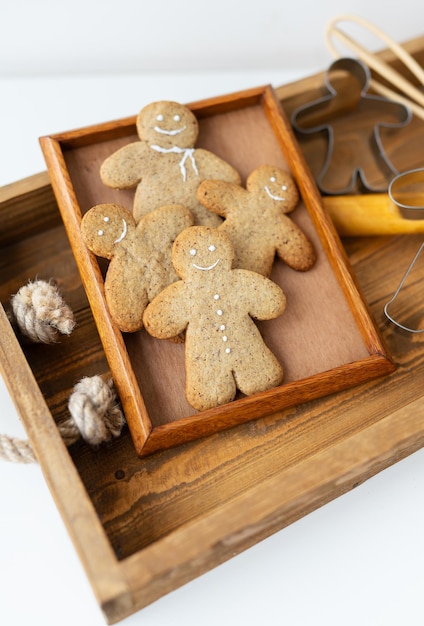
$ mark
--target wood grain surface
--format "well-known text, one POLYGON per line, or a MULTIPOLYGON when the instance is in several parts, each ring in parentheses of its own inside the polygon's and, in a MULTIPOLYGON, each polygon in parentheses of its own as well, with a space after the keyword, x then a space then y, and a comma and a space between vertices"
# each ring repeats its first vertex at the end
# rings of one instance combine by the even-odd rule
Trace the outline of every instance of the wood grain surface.
MULTIPOLYGON (((16 337, 5 315, 0 310, 0 345, 1 371, 17 406, 48 483, 108 622, 112 624, 341 494, 424 445, 424 402, 422 381, 424 374, 424 336, 403 332, 385 319, 383 307, 393 294, 422 240, 420 235, 343 238, 344 248, 354 269, 354 275, 397 367, 387 376, 240 425, 200 440, 139 459, 127 428, 115 442, 94 449, 79 441, 66 451, 55 423, 67 414, 67 398, 74 383, 82 376, 108 372, 108 365, 46 173, 0 189, 0 215, 8 230, 1 233, 0 264, 0 299, 6 310, 11 296, 27 279, 56 277, 63 294, 75 312, 78 326, 74 333, 53 346, 31 346, 16 337)), ((418 324, 423 318, 422 276, 412 282, 400 312, 405 323, 418 324)), ((284 105, 289 108, 320 85, 319 77, 278 90, 284 105)), ((421 142, 414 136, 404 152, 406 164, 416 164, 421 157, 423 125, 416 123, 414 132, 420 133, 421 142)), ((416 53, 424 56, 424 38, 411 44, 416 53)))

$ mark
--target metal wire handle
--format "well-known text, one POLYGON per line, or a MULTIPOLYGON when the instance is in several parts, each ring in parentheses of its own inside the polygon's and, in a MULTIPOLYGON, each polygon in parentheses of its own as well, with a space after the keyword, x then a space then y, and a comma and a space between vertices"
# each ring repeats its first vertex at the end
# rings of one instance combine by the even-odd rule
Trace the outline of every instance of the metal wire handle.
POLYGON ((414 114, 424 120, 424 93, 409 81, 392 67, 340 29, 339 22, 352 22, 359 25, 379 38, 404 64, 416 78, 420 85, 424 87, 424 70, 410 54, 399 44, 378 28, 364 19, 350 14, 337 17, 330 21, 326 30, 326 40, 330 51, 336 59, 341 55, 333 44, 333 38, 337 38, 361 60, 394 87, 395 89, 390 88, 375 79, 371 79, 370 86, 376 92, 383 96, 397 101, 409 107, 414 114))

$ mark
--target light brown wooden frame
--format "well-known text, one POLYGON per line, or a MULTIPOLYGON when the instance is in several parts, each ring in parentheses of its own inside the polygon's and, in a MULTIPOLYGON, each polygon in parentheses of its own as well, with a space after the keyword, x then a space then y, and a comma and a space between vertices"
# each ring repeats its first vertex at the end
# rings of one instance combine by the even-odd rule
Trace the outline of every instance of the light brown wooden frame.
MULTIPOLYGON (((261 107, 284 156, 286 162, 299 187, 302 198, 322 251, 331 267, 355 322, 365 349, 360 358, 328 367, 324 358, 312 375, 286 382, 277 388, 206 411, 179 416, 175 420, 157 424, 151 418, 136 375, 134 362, 130 357, 123 336, 109 315, 104 296, 104 284, 98 262, 85 246, 80 233, 82 211, 76 190, 77 174, 68 166, 68 155, 82 147, 91 146, 96 149, 104 142, 117 138, 127 141, 135 134, 135 117, 40 138, 54 190, 70 241, 91 305, 138 454, 143 455, 184 443, 239 424, 255 418, 317 398, 391 372, 394 366, 354 278, 335 230, 324 209, 319 195, 274 91, 270 86, 265 86, 188 105, 202 119, 237 111, 261 107)), ((347 328, 342 344, 351 331, 347 328)), ((334 323, 340 323, 334 311, 334 323)))

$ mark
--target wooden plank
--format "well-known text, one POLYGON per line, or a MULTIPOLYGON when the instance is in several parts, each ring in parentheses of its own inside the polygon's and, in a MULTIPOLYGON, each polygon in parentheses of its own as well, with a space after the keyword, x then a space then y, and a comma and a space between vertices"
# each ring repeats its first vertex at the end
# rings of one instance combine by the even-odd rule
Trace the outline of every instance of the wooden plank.
POLYGON ((21 350, 2 307, 0 307, 0 370, 23 422, 26 431, 45 478, 91 582, 100 605, 105 607, 108 615, 120 615, 132 607, 131 597, 125 579, 121 576, 115 556, 102 526, 80 479, 76 468, 64 444, 44 398, 41 393, 33 374, 21 350))
POLYGON ((206 516, 194 520, 192 524, 180 528, 148 547, 141 553, 135 553, 125 561, 126 574, 133 589, 135 607, 141 608, 174 588, 174 581, 186 582, 210 569, 211 563, 215 566, 221 563, 353 488, 395 462, 412 453, 424 445, 424 399, 421 398, 341 443, 307 458, 284 471, 266 479, 259 485, 223 504, 206 516), (148 560, 151 565, 151 578, 147 584, 140 585, 137 577, 140 565, 148 560))

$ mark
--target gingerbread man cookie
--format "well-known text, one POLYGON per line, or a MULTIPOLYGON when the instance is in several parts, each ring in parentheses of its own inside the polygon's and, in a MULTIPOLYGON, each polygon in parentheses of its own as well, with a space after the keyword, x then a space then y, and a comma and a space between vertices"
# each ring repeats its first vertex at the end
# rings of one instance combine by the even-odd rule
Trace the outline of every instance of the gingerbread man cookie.
POLYGON ((286 299, 282 289, 270 279, 248 270, 232 269, 234 251, 230 240, 226 234, 217 229, 201 226, 194 226, 181 233, 175 241, 173 248, 173 261, 176 272, 181 279, 164 290, 147 306, 144 316, 144 324, 147 331, 157 338, 165 339, 186 332, 185 348, 186 394, 188 402, 198 411, 221 405, 234 399, 237 387, 244 394, 249 395, 277 386, 283 380, 283 369, 275 356, 266 345, 253 319, 267 320, 279 316, 285 309, 286 299))
POLYGON ((160 208, 142 218, 137 225, 131 213, 125 208, 115 204, 101 204, 90 209, 84 216, 81 223, 82 237, 88 248, 96 255, 110 260, 105 279, 105 296, 110 314, 120 329, 125 332, 134 332, 143 328, 143 313, 148 303, 164 288, 178 279, 173 267, 171 257, 174 240, 180 232, 193 225, 193 218, 188 209, 181 205, 169 205, 160 208))
POLYGON ((220 179, 239 184, 240 176, 236 170, 216 155, 207 150, 195 147, 199 129, 197 119, 188 107, 175 102, 161 101, 149 104, 141 110, 137 118, 137 129, 139 140, 123 147, 107 158, 103 163, 100 170, 100 177, 104 184, 112 188, 123 189, 136 188, 133 207, 133 213, 136 221, 149 212, 165 204, 176 203, 184 205, 192 212, 196 224, 216 226, 222 221, 219 216, 209 211, 197 201, 196 192, 199 185, 205 179, 220 179))
POLYGON ((298 226, 286 215, 295 208, 299 200, 298 190, 290 174, 273 166, 263 165, 252 171, 247 180, 246 188, 222 181, 203 181, 198 190, 198 199, 209 209, 223 216, 226 220, 218 227, 229 235, 234 247, 236 256, 234 267, 252 270, 266 276, 270 275, 276 253, 287 265, 296 270, 305 271, 311 268, 315 261, 315 254, 312 244, 298 226))

